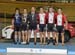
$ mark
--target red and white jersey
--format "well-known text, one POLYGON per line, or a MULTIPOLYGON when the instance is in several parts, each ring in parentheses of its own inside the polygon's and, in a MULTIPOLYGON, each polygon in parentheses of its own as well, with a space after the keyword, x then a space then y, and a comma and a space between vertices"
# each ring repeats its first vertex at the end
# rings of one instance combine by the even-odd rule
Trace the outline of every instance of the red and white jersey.
POLYGON ((47 16, 48 23, 54 23, 55 15, 55 13, 53 12, 51 13, 49 13, 45 16, 47 16))
POLYGON ((44 13, 41 14, 40 12, 38 16, 39 22, 39 24, 46 24, 46 14, 44 13))
POLYGON ((64 26, 64 24, 66 20, 66 16, 63 14, 57 14, 56 19, 57 23, 56 21, 57 26, 64 26))
POLYGON ((54 23, 54 13, 49 13, 48 23, 54 23))

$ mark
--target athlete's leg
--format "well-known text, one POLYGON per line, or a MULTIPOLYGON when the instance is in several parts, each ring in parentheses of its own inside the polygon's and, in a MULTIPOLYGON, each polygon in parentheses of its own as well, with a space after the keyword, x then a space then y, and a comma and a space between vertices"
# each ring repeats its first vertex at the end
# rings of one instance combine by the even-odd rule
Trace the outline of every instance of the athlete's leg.
POLYGON ((29 44, 31 35, 31 30, 28 30, 27 34, 28 36, 27 40, 27 44, 29 44))
POLYGON ((26 44, 26 34, 27 36, 26 31, 22 31, 22 40, 23 40, 22 44, 26 44))
POLYGON ((19 32, 15 31, 14 41, 16 45, 17 43, 17 39, 18 33, 19 32))
POLYGON ((53 39, 53 45, 55 45, 55 44, 56 32, 53 31, 52 33, 53 39))
POLYGON ((56 33, 57 32, 52 32, 53 38, 53 40, 55 40, 55 36, 57 35, 55 35, 56 33))
POLYGON ((25 41, 27 44, 27 29, 25 32, 25 41))
POLYGON ((14 35, 14 40, 15 44, 17 44, 18 38, 18 30, 17 25, 14 25, 15 28, 14 29, 15 37, 14 35))
POLYGON ((36 34, 36 30, 34 30, 34 44, 36 44, 36 39, 37 35, 36 34))
POLYGON ((44 30, 43 35, 44 40, 43 44, 46 44, 46 32, 44 30))
POLYGON ((47 32, 48 36, 48 41, 50 38, 50 32, 47 32))
POLYGON ((47 29, 48 41, 50 40, 50 27, 48 23, 47 28, 47 29))
POLYGON ((62 39, 62 45, 64 45, 64 32, 61 33, 62 39))
POLYGON ((51 43, 50 42, 50 32, 48 30, 47 34, 48 38, 47 36, 47 44, 51 43))
POLYGON ((50 33, 50 37, 49 42, 52 42, 52 39, 53 35, 51 34, 53 34, 51 30, 50 33))
POLYGON ((58 45, 58 39, 59 33, 57 31, 55 37, 56 35, 56 45, 58 45))
POLYGON ((24 31, 22 31, 22 39, 24 43, 24 39, 25 35, 24 37, 24 31))
POLYGON ((40 43, 41 45, 43 41, 42 38, 42 32, 40 32, 40 43))
POLYGON ((20 45, 21 43, 21 31, 18 31, 18 39, 20 45))

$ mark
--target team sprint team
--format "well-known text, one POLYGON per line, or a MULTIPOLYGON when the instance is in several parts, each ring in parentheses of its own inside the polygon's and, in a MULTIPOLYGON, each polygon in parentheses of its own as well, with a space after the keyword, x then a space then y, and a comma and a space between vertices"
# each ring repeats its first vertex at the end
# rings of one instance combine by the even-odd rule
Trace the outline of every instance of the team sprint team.
POLYGON ((64 43, 64 30, 68 28, 67 27, 68 22, 65 14, 63 13, 62 8, 58 8, 55 12, 54 6, 53 8, 52 6, 48 8, 48 12, 45 12, 45 9, 42 7, 40 7, 38 12, 37 12, 35 7, 31 7, 30 12, 27 12, 29 11, 25 8, 23 9, 23 13, 20 13, 20 9, 18 8, 15 9, 15 13, 13 15, 12 20, 12 24, 14 28, 14 35, 15 33, 14 38, 14 44, 18 44, 16 43, 21 44, 29 44, 30 43, 31 33, 33 29, 34 37, 34 43, 36 46, 37 42, 37 30, 36 32, 37 28, 39 30, 40 38, 40 44, 45 44, 43 45, 48 44, 50 44, 51 41, 50 41, 52 37, 52 41, 53 45, 58 45, 59 41, 58 42, 59 38, 59 33, 61 33, 61 42, 63 47, 64 43), (53 37, 50 36, 51 33, 53 37), (46 35, 46 31, 47 33, 47 38, 46 35), (47 29, 44 28, 48 27, 47 28, 47 29))

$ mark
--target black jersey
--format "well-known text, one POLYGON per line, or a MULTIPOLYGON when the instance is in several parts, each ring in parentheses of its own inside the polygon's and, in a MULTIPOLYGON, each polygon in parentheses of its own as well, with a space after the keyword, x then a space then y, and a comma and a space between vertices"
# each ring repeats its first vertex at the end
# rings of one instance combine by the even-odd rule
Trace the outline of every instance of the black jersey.
POLYGON ((33 23, 37 24, 37 13, 32 14, 31 11, 28 15, 28 22, 31 24, 35 24, 33 23))
POLYGON ((22 17, 22 23, 27 23, 27 14, 23 14, 22 17))

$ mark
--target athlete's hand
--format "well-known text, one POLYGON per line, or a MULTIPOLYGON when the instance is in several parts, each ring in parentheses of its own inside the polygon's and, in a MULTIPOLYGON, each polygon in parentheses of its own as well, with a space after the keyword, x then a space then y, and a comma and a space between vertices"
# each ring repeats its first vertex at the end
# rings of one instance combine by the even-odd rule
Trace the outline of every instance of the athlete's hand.
POLYGON ((37 28, 39 31, 39 24, 37 24, 37 28))
POLYGON ((53 25, 56 27, 56 24, 53 25))
POLYGON ((65 24, 64 27, 67 31, 68 29, 68 25, 65 24))
POLYGON ((12 24, 11 29, 14 29, 14 25, 13 26, 12 24))

